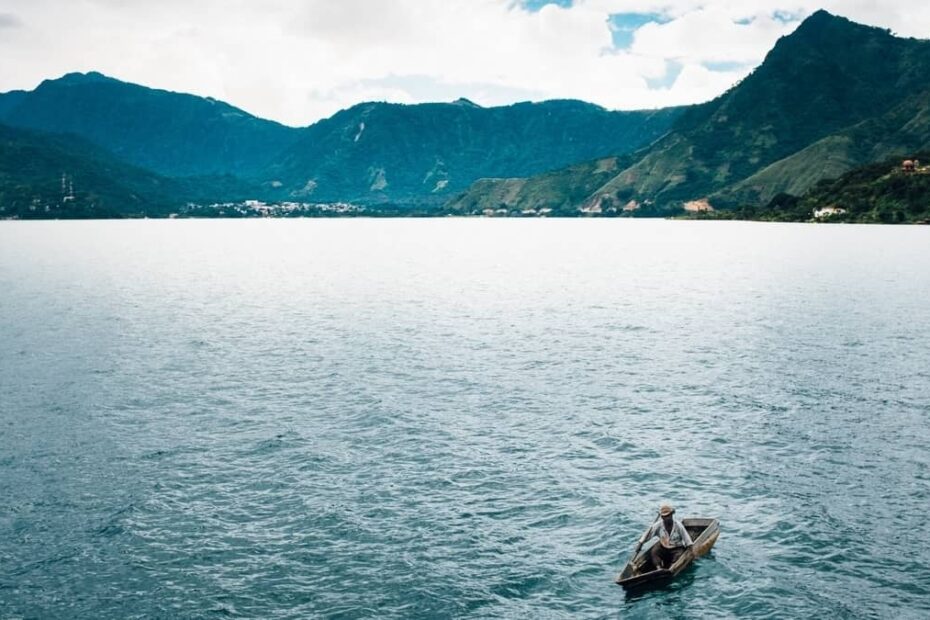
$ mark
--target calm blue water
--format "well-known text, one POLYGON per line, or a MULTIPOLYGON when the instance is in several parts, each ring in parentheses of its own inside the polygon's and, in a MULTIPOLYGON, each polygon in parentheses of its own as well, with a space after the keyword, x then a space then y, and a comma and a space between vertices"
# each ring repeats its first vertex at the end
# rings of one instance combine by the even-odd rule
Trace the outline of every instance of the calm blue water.
POLYGON ((443 220, 0 222, 0 618, 311 618, 667 618, 779 617, 926 618, 930 607, 930 228, 604 220, 443 220), (668 500, 684 515, 718 516, 723 532, 715 549, 671 587, 630 598, 611 582, 660 502, 668 500))

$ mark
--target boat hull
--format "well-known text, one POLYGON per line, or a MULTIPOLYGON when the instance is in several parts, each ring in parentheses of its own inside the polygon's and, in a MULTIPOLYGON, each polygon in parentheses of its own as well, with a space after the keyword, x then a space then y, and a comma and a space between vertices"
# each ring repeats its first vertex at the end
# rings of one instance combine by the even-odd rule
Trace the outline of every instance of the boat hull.
POLYGON ((719 537, 720 531, 718 519, 702 518, 688 518, 681 521, 692 537, 693 545, 684 551, 681 555, 670 567, 662 569, 655 569, 652 565, 646 552, 634 554, 616 579, 616 583, 627 589, 640 587, 651 584, 657 584, 671 580, 692 564, 695 559, 707 554, 713 547, 719 537))

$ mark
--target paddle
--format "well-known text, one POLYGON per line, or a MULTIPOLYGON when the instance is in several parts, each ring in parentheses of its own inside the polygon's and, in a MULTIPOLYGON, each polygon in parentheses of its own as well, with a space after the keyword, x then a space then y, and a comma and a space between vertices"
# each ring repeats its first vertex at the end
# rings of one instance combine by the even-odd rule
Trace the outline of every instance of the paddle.
POLYGON ((631 559, 631 563, 637 557, 642 547, 646 541, 646 536, 652 528, 652 524, 650 524, 640 537, 636 548, 631 559))

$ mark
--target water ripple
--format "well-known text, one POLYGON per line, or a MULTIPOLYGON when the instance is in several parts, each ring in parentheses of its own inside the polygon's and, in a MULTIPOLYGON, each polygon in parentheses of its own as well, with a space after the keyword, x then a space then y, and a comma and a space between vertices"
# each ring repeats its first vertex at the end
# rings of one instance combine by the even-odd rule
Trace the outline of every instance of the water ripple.
POLYGON ((926 617, 930 612, 930 537, 920 508, 930 500, 929 335, 912 326, 930 324, 930 243, 912 229, 622 222, 355 221, 351 222, 125 222, 1 224, 0 281, 6 283, 0 327, 0 617, 102 617, 365 618, 371 617, 646 618, 926 617), (723 533, 715 551, 666 588, 627 595, 611 581, 659 502, 668 498, 686 513, 719 516, 723 533))

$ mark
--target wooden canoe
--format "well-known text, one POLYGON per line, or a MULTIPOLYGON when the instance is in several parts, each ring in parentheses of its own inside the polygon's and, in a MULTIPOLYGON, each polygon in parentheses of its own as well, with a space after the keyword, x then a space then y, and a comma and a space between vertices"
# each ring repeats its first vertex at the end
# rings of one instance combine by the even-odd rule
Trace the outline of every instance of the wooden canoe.
POLYGON ((632 556, 623 570, 616 578, 616 583, 628 589, 651 584, 655 584, 672 579, 688 567, 695 559, 704 555, 712 548, 719 536, 719 520, 710 518, 685 518, 682 522, 692 539, 694 545, 683 552, 681 556, 669 567, 665 569, 656 569, 653 565, 648 551, 643 551, 632 556))

